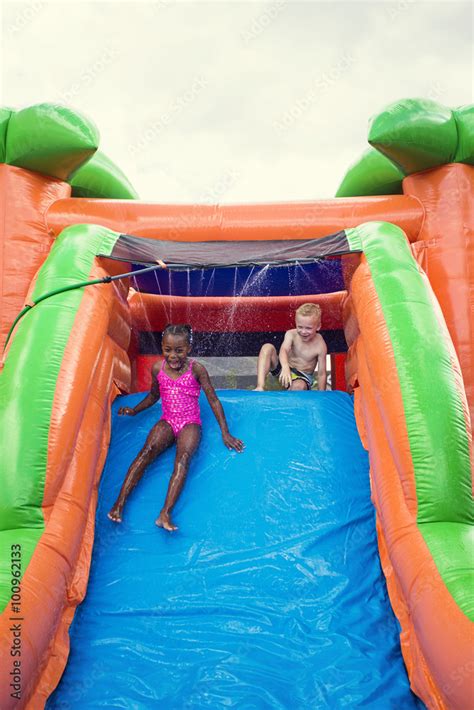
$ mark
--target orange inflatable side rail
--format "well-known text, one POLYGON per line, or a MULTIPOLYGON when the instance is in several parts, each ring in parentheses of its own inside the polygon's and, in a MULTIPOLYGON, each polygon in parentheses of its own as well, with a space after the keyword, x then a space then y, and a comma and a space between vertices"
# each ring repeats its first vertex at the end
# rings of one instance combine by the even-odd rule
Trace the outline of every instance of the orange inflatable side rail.
MULTIPOLYGON (((47 470, 43 502, 45 527, 22 578, 22 603, 24 644, 22 654, 22 670, 25 680, 23 695, 30 710, 41 708, 62 674, 69 650, 68 630, 76 607, 85 596, 91 556, 98 482, 106 456, 110 432, 110 405, 120 388, 130 386, 130 366, 124 346, 128 346, 129 337, 124 337, 123 321, 127 320, 126 286, 110 284, 93 286, 85 289, 63 357, 55 391, 48 444, 47 470), (45 659, 46 665, 38 666, 38 659, 45 659), (45 598, 51 601, 45 608, 45 598)), ((9 695, 7 676, 0 679, 0 706, 6 710, 16 707, 16 700, 9 695)), ((0 636, 4 648, 8 647, 10 621, 8 606, 0 617, 0 636)), ((96 260, 89 277, 101 277, 105 273, 96 260)), ((0 671, 2 677, 9 667, 5 664, 0 671)))
MULTIPOLYGON (((104 346, 108 356, 113 356, 112 368, 117 386, 121 389, 127 389, 130 385, 130 377, 127 350, 130 340, 130 331, 125 334, 117 328, 117 321, 121 324, 118 314, 123 317, 123 311, 127 306, 125 288, 119 281, 112 284, 85 288, 80 310, 73 330, 67 344, 64 362, 59 374, 55 391, 48 444, 48 456, 43 503, 44 516, 47 521, 49 507, 53 505, 75 452, 74 442, 83 423, 81 418, 85 400, 95 396, 92 374, 97 366, 98 354, 104 346), (80 361, 74 368, 72 365, 80 352, 80 361), (122 362, 128 370, 124 380, 122 362), (119 336, 119 342, 112 336, 119 336), (104 343, 104 332, 107 336, 104 343)), ((91 272, 91 278, 101 278, 107 273, 95 265, 91 272)), ((95 432, 91 429, 91 437, 95 437, 95 432)))
POLYGON ((352 298, 349 292, 344 300, 342 306, 342 315, 345 338, 348 346, 350 347, 357 339, 360 333, 358 323, 353 307, 352 298))
POLYGON ((443 580, 417 523, 417 498, 411 454, 407 436, 397 372, 389 336, 385 329, 385 322, 368 266, 364 257, 351 282, 351 296, 361 333, 350 349, 352 373, 356 372, 358 383, 355 412, 362 438, 370 452, 372 498, 376 508, 381 558, 393 607, 402 626, 401 646, 414 691, 427 701, 430 708, 457 710, 465 710, 470 691, 468 674, 457 682, 447 683, 446 679, 459 677, 458 671, 471 656, 472 623, 456 603, 443 580))
POLYGON ((457 606, 443 581, 411 514, 407 507, 397 468, 378 407, 368 363, 360 349, 358 353, 362 393, 362 406, 370 451, 372 497, 377 511, 379 547, 391 603, 402 626, 401 647, 413 690, 422 698, 431 700, 429 707, 439 710, 466 710, 468 698, 472 696, 469 674, 459 677, 459 669, 464 667, 472 654, 472 624, 457 606), (434 670, 438 679, 454 679, 452 683, 439 683, 432 674, 434 670))

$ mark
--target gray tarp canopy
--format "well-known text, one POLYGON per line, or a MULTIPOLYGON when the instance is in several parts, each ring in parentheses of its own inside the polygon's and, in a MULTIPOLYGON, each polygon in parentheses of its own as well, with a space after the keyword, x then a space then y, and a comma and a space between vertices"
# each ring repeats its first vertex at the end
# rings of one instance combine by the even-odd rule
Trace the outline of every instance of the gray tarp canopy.
POLYGON ((344 254, 351 251, 344 230, 321 238, 296 240, 226 241, 206 241, 192 242, 157 240, 122 234, 118 239, 109 257, 123 261, 141 264, 151 264, 160 259, 170 268, 176 270, 244 266, 282 265, 296 263, 308 263, 327 256, 344 254))

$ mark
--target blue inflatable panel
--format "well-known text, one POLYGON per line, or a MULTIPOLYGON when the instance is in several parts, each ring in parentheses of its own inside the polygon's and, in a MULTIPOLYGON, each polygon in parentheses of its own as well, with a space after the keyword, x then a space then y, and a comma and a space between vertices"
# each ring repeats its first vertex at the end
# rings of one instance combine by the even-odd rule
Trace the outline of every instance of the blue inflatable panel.
MULTIPOLYGON (((213 268, 183 271, 158 271, 135 277, 135 287, 142 292, 181 296, 259 296, 263 297, 331 293, 345 288, 342 272, 341 261, 337 259, 321 259, 309 264, 282 266, 213 268)), ((135 265, 134 270, 141 269, 144 265, 135 265)))
POLYGON ((220 391, 232 434, 246 441, 242 455, 225 449, 219 429, 206 400, 202 400, 203 438, 173 516, 180 529, 172 534, 154 526, 165 495, 175 451, 169 450, 151 466, 128 500, 122 525, 113 524, 106 516, 116 497, 128 467, 160 413, 160 403, 133 418, 115 416, 119 406, 136 404, 144 395, 126 396, 115 402, 111 446, 101 484, 96 525, 96 538, 87 597, 77 612, 71 629, 71 655, 60 685, 48 703, 48 708, 107 708, 189 710, 228 708, 282 710, 315 710, 319 708, 370 708, 376 710, 424 707, 411 693, 400 652, 397 623, 391 610, 378 558, 373 507, 370 501, 368 459, 356 431, 351 397, 340 392, 280 392, 220 391))

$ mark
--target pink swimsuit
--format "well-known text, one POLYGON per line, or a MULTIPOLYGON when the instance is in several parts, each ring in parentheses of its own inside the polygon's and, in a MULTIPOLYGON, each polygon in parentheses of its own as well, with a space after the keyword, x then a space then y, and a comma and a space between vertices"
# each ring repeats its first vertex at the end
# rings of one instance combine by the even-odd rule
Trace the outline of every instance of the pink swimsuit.
POLYGON ((160 420, 166 421, 171 427, 176 438, 186 424, 201 424, 199 403, 198 401, 201 389, 200 385, 195 378, 192 372, 193 361, 189 359, 189 366, 187 370, 175 380, 168 376, 164 371, 164 362, 157 376, 162 402, 162 416, 160 420))

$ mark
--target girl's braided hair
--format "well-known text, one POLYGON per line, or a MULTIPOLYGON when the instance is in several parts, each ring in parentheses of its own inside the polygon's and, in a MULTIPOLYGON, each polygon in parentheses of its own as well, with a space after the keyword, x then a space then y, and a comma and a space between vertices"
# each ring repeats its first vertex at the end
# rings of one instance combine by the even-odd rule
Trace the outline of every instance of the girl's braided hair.
POLYGON ((172 324, 165 325, 162 335, 162 339, 167 335, 183 335, 187 338, 189 345, 192 345, 193 337, 192 327, 188 324, 180 324, 176 325, 172 324))

